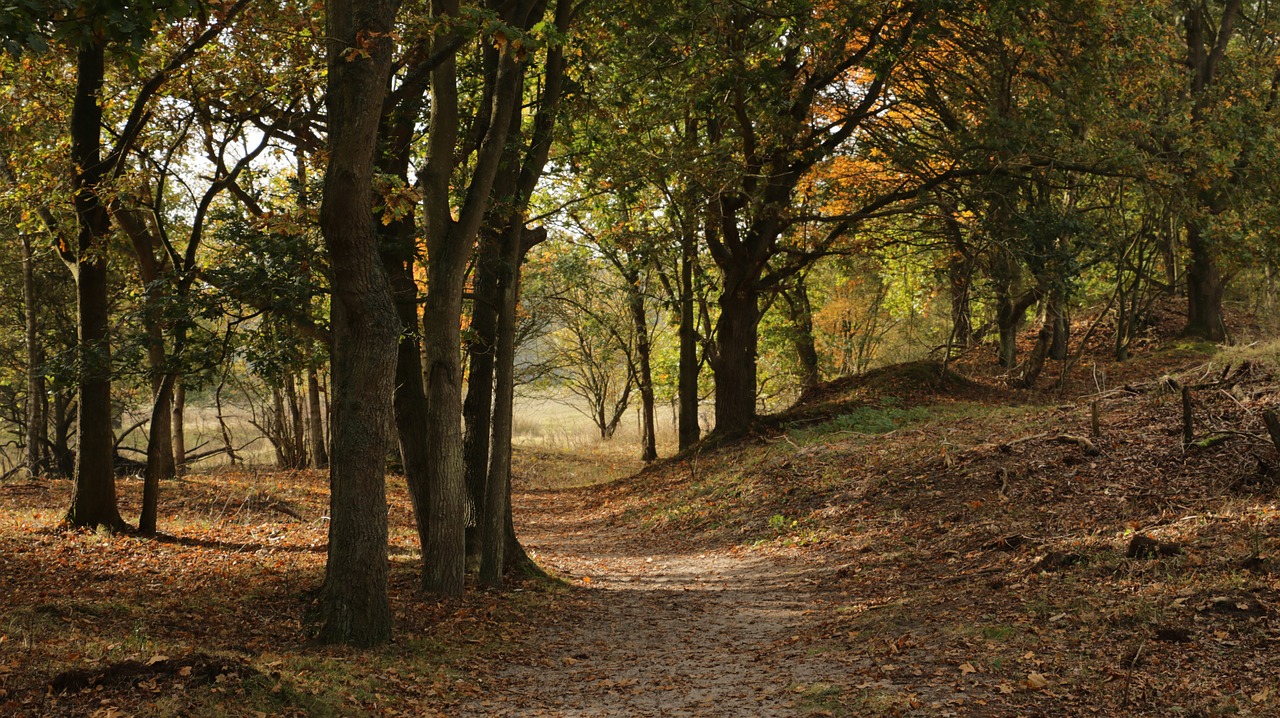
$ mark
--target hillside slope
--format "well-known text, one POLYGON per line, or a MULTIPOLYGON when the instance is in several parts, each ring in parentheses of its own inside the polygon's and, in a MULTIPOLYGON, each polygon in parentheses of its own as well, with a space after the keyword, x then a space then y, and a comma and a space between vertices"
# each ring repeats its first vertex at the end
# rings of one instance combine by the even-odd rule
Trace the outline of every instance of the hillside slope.
MULTIPOLYGON (((782 576, 803 566, 809 618, 796 640, 827 662, 825 676, 793 686, 800 715, 1275 715, 1279 713, 1280 567, 1280 513, 1275 499, 1280 460, 1262 425, 1259 412, 1278 403, 1275 346, 1214 356, 1197 347, 1174 346, 1118 368, 1122 381, 1076 396, 1008 390, 995 382, 967 378, 927 363, 904 365, 823 387, 783 414, 768 418, 746 439, 661 463, 626 481, 558 496, 599 521, 593 531, 643 554, 646 546, 689 555, 715 552, 771 558, 782 576), (1190 387, 1195 439, 1183 446, 1183 385, 1190 387)), ((556 568, 590 577, 591 566, 567 557, 556 568)))

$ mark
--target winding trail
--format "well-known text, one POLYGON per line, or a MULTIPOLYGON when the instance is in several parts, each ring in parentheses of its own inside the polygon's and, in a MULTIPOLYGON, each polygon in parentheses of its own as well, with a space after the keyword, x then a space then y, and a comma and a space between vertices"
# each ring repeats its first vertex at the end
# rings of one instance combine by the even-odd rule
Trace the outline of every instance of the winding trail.
POLYGON ((526 492, 521 496, 522 536, 541 564, 586 587, 573 603, 573 612, 548 625, 535 627, 530 656, 515 660, 486 679, 485 697, 462 707, 462 716, 552 716, 570 718, 638 716, 747 716, 776 717, 802 715, 795 705, 807 687, 828 680, 837 668, 810 652, 803 636, 818 601, 807 566, 782 566, 770 559, 731 548, 671 550, 665 536, 646 541, 644 536, 617 521, 615 513, 581 491, 526 492))

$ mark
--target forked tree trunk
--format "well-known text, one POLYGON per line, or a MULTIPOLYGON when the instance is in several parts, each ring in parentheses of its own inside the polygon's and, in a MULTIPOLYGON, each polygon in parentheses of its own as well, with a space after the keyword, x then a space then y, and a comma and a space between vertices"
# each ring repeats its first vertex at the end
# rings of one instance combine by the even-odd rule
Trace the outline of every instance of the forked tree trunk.
MULTIPOLYGON (((429 492, 429 540, 424 553, 424 590, 448 598, 462 595, 465 585, 467 501, 461 429, 462 407, 461 335, 462 296, 466 270, 500 164, 514 113, 522 95, 521 71, 510 45, 500 50, 488 127, 471 171, 471 180, 457 221, 452 218, 452 190, 459 114, 456 58, 447 59, 432 72, 428 159, 420 176, 424 197, 424 227, 430 261, 428 265, 428 291, 424 305, 423 334, 427 404, 427 473, 429 492)), ((458 14, 457 0, 433 0, 433 15, 442 20, 458 14)), ((528 4, 520 3, 515 15, 529 12, 528 4)), ((447 41, 443 34, 436 41, 447 41)))
POLYGON ((329 165, 325 177, 320 223, 332 271, 332 325, 333 447, 330 470, 331 499, 328 556, 321 606, 324 623, 319 635, 322 642, 369 646, 385 643, 391 637, 391 614, 387 592, 387 511, 384 476, 392 405, 399 323, 385 272, 382 267, 372 213, 372 185, 379 116, 390 69, 396 0, 327 0, 329 165))

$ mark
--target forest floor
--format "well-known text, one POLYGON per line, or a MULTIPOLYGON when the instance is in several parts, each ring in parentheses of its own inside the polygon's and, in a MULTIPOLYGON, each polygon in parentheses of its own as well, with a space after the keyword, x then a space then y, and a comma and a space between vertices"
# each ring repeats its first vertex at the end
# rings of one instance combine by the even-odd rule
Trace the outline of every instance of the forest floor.
MULTIPOLYGON (((398 639, 387 648, 366 652, 313 645, 306 616, 323 575, 326 492, 324 475, 240 470, 187 477, 164 487, 162 541, 55 529, 69 489, 64 481, 0 484, 0 714, 26 716, 350 715, 463 716, 1280 716, 1280 458, 1262 426, 1260 411, 1280 404, 1280 344, 1224 350, 1168 342, 1143 348, 1126 364, 1082 363, 1052 390, 1017 390, 976 354, 949 370, 930 363, 906 364, 824 386, 737 443, 702 448, 630 475, 633 463, 610 456, 522 451, 516 496, 520 534, 553 581, 528 580, 505 592, 474 591, 461 603, 425 603, 415 590, 417 561, 409 506, 400 482, 392 482, 392 597, 398 639), (1180 386, 1191 386, 1194 439, 1184 444, 1180 386)), ((135 516, 137 481, 125 480, 123 509, 135 516)))

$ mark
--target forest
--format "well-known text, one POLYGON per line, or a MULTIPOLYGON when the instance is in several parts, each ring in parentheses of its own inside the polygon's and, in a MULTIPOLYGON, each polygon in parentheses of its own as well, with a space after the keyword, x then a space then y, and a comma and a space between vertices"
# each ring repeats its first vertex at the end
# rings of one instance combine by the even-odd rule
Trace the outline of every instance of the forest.
POLYGON ((1265 715, 1276 708, 1280 455, 1280 6, 1241 0, 477 0, 8 0, 0 5, 0 709, 18 715, 1083 715, 1265 715), (668 644, 671 676, 644 673, 668 644), (671 642, 691 630, 711 648, 671 642))

